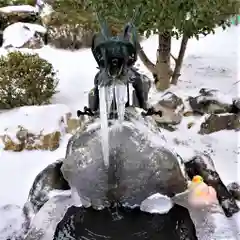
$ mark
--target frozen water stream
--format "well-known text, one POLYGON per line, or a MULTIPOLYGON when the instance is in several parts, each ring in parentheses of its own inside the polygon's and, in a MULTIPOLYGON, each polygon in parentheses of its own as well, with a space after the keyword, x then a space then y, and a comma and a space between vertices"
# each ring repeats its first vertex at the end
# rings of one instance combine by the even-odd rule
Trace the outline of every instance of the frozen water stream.
POLYGON ((101 127, 102 149, 104 161, 104 163, 107 167, 109 164, 109 139, 108 118, 111 111, 111 107, 113 100, 114 97, 115 99, 116 104, 118 119, 121 127, 121 123, 124 121, 125 109, 125 105, 127 101, 127 86, 123 84, 118 84, 120 85, 99 87, 100 115, 101 127))

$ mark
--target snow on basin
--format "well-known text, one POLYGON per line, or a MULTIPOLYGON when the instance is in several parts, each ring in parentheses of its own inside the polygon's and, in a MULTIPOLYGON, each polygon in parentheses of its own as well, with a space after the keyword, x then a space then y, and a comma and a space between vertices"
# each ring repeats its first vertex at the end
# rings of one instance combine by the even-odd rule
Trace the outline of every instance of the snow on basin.
POLYGON ((2 7, 0 8, 0 12, 6 13, 17 12, 36 12, 36 8, 34 6, 28 5, 17 5, 15 6, 10 6, 2 7))
POLYGON ((169 212, 173 206, 173 204, 172 200, 168 197, 158 193, 149 197, 142 202, 140 207, 141 211, 143 211, 153 213, 165 214, 169 212))

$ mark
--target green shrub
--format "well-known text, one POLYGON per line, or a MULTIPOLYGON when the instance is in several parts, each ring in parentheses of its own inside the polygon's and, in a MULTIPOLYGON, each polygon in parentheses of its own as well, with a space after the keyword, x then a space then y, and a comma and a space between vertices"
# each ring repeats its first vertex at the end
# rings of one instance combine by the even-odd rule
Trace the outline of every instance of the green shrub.
POLYGON ((48 24, 51 26, 60 26, 64 24, 73 25, 79 24, 84 27, 88 29, 93 27, 96 25, 96 21, 92 11, 90 8, 86 8, 86 7, 82 2, 81 0, 56 0, 51 4, 55 12, 52 17, 51 22, 48 24))
POLYGON ((55 12, 51 16, 45 23, 48 29, 48 43, 53 46, 57 48, 64 49, 68 49, 75 50, 83 48, 90 47, 92 42, 92 37, 97 27, 97 25, 93 14, 91 10, 84 7, 80 0, 55 0, 52 5, 55 12))
POLYGON ((9 53, 7 56, 1 56, 0 59, 0 109, 8 109, 28 105, 39 105, 51 103, 50 102, 51 97, 57 92, 56 89, 58 83, 58 79, 56 77, 56 73, 53 69, 53 65, 41 58, 36 54, 25 54, 18 51, 9 53))
MULTIPOLYGON (((77 50, 78 49, 91 47, 92 42, 92 38, 95 32, 99 32, 99 24, 96 19, 95 15, 93 11, 87 4, 85 0, 55 0, 52 4, 52 6, 55 11, 51 16, 46 23, 48 30, 48 43, 56 48, 65 49, 77 50)), ((114 26, 114 32, 118 32, 119 26, 114 26)))

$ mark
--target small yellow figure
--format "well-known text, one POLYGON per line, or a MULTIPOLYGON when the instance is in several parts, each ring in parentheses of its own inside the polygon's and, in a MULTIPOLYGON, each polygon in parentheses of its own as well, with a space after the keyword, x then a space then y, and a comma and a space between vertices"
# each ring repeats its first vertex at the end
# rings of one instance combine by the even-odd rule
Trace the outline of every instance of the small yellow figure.
POLYGON ((205 183, 204 182, 202 177, 198 175, 197 175, 195 176, 194 176, 191 183, 189 187, 189 191, 188 200, 191 205, 195 207, 202 207, 211 205, 218 204, 217 195, 215 190, 213 187, 209 186, 205 183))

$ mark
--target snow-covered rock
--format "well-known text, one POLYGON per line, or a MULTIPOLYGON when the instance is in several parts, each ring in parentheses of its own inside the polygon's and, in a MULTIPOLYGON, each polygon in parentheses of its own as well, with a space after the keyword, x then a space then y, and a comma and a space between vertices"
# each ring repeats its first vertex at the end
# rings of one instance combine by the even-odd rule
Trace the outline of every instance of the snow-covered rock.
POLYGON ((189 97, 189 103, 194 113, 202 114, 209 113, 207 114, 215 113, 217 114, 222 113, 226 113, 230 111, 231 111, 233 99, 229 95, 223 94, 217 90, 213 89, 207 89, 203 88, 198 92, 200 93, 198 96, 194 97, 189 97))
POLYGON ((211 114, 210 116, 206 117, 206 120, 201 124, 199 133, 202 134, 211 134, 211 133, 223 130, 236 130, 240 129, 240 120, 239 115, 226 113, 227 114, 211 114))
POLYGON ((21 48, 22 47, 26 44, 33 41, 36 43, 40 41, 39 47, 43 45, 43 43, 40 36, 46 34, 47 31, 46 28, 40 25, 36 24, 28 23, 19 22, 12 24, 6 28, 3 32, 3 43, 2 47, 6 48, 9 47, 21 48))
POLYGON ((35 6, 27 5, 18 5, 14 6, 15 5, 11 6, 8 6, 0 8, 0 12, 5 13, 20 12, 31 12, 35 13, 39 11, 38 10, 35 6))

